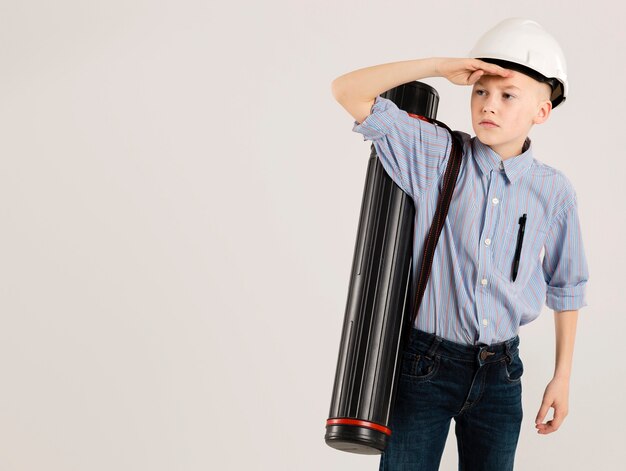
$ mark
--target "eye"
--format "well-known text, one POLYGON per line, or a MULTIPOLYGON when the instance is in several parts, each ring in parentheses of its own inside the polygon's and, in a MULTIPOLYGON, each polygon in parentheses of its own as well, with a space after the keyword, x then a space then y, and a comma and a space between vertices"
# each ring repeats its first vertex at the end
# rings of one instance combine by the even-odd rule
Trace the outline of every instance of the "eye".
POLYGON ((480 96, 482 96, 482 93, 484 93, 484 90, 480 89, 478 89, 477 91, 476 89, 476 94, 480 96))
POLYGON ((508 100, 510 98, 514 98, 514 96, 506 93, 504 94, 503 94, 507 99, 508 100))

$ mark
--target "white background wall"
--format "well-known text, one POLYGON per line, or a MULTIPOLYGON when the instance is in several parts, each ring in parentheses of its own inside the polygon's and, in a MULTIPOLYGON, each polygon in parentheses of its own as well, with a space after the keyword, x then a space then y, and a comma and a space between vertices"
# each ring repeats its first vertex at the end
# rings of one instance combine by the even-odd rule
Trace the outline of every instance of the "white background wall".
MULTIPOLYGON (((519 331, 525 368, 523 383, 524 418, 515 469, 621 469, 626 458, 624 396, 626 370, 622 360, 626 311, 622 302, 626 238, 623 129, 626 75, 622 5, 608 0, 583 3, 532 1, 435 2, 309 1, 236 2, 115 0, 106 2, 26 0, 0 3, 0 471, 139 470, 378 470, 378 458, 338 452, 324 444, 323 436, 331 395, 370 143, 351 131, 353 119, 330 95, 332 79, 359 67, 431 56, 464 57, 481 33, 508 16, 525 16, 539 21, 560 41, 568 60, 570 98, 546 123, 532 130, 536 158, 565 172, 576 188, 590 272, 587 306, 580 311, 570 394, 570 414, 556 434, 536 435, 534 420, 554 367, 554 318, 551 310, 519 331)), ((424 79, 442 95, 437 118, 470 134, 469 87, 455 86, 441 78, 424 79)), ((441 470, 456 470, 456 442, 451 428, 441 470)))

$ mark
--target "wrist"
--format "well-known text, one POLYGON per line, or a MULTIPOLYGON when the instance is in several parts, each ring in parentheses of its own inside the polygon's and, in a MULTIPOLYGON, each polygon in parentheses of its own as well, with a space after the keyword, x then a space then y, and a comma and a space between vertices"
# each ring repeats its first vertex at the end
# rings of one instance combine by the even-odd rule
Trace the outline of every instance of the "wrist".
POLYGON ((553 377, 554 379, 565 380, 569 381, 570 379, 570 374, 568 373, 555 373, 553 377))

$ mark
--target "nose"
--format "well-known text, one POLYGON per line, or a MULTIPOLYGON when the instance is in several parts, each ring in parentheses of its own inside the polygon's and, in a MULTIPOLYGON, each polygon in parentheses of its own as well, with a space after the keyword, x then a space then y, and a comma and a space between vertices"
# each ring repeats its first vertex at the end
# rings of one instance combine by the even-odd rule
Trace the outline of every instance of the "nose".
POLYGON ((495 105, 493 101, 495 99, 493 95, 490 95, 484 99, 482 110, 483 113, 494 113, 495 111, 495 105))

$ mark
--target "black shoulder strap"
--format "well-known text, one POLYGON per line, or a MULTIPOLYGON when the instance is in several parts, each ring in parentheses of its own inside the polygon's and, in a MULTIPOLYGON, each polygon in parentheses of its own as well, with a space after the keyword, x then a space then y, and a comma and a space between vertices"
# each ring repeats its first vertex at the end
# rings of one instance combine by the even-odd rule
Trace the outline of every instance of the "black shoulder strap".
POLYGON ((456 183, 460 167, 463 151, 463 143, 459 135, 443 123, 435 119, 427 118, 430 122, 443 127, 449 131, 452 139, 450 155, 444 176, 443 187, 438 200, 436 211, 427 236, 420 270, 415 302, 410 325, 413 326, 419 309, 432 266, 435 249, 447 215, 451 199, 456 183))

